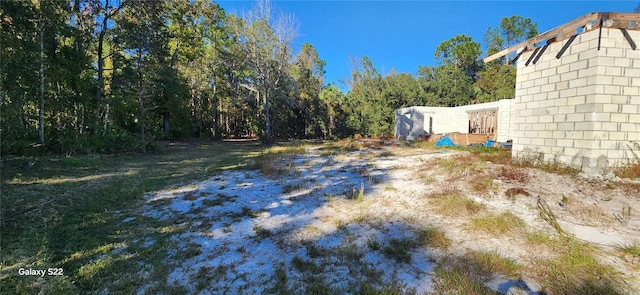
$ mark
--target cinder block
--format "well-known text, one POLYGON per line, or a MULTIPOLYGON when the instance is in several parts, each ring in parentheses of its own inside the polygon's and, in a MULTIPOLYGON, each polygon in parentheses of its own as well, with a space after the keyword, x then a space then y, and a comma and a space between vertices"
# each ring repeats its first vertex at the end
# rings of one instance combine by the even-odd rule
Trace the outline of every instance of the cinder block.
POLYGON ((573 147, 573 140, 569 139, 557 139, 556 142, 557 145, 563 147, 573 147))
POLYGON ((602 104, 602 112, 608 113, 612 113, 622 111, 620 110, 619 109, 619 105, 617 104, 602 104))
POLYGON ((640 95, 640 87, 636 86, 629 86, 627 87, 623 87, 622 90, 622 94, 625 95, 637 96, 640 95))
POLYGON ((614 64, 615 58, 613 57, 608 56, 604 55, 600 55, 597 60, 598 67, 599 66, 613 66, 614 64))
POLYGON ((551 75, 547 78, 549 78, 549 83, 554 85, 556 83, 560 81, 560 75, 558 74, 553 74, 555 75, 551 75))
POLYGON ((609 140, 617 140, 621 141, 626 140, 626 134, 628 133, 624 132, 612 131, 613 132, 608 132, 609 136, 608 137, 609 140))
POLYGON ((613 77, 613 85, 624 86, 630 86, 631 84, 631 78, 627 77, 613 77))
POLYGON ((605 75, 614 76, 621 76, 622 72, 622 69, 618 67, 608 66, 604 68, 605 70, 605 75))
POLYGON ((619 123, 620 127, 620 131, 625 132, 634 132, 639 131, 638 129, 639 125, 638 124, 630 123, 619 123))
POLYGON ((521 84, 521 86, 522 84, 521 89, 527 89, 533 86, 534 86, 534 81, 530 79, 527 78, 527 79, 522 82, 521 84))
POLYGON ((631 60, 627 58, 623 57, 619 57, 621 58, 614 58, 614 66, 619 67, 625 68, 631 66, 631 60))
POLYGON ((585 131, 584 134, 584 139, 591 140, 604 140, 608 139, 608 132, 602 131, 585 131))
POLYGON ((600 149, 605 149, 609 150, 618 149, 620 148, 619 142, 618 141, 606 140, 602 140, 599 145, 600 147, 600 149))
MULTIPOLYGON (((545 126, 545 130, 557 130, 558 128, 558 123, 546 123, 545 126)), ((563 131, 557 131, 560 132, 565 132, 563 131)))
POLYGON ((541 115, 540 117, 539 115, 539 120, 537 120, 541 123, 549 123, 553 122, 553 116, 551 115, 541 115))
MULTIPOLYGON (((575 124, 572 122, 563 122, 555 121, 558 122, 558 130, 563 131, 567 131, 568 134, 569 132, 570 131, 575 132, 575 124)), ((565 135, 566 137, 566 132, 565 135)))
POLYGON ((524 109, 520 111, 519 116, 526 117, 532 116, 532 110, 530 109, 524 109))
POLYGON ((591 67, 583 69, 578 70, 578 77, 581 78, 589 77, 598 75, 597 74, 597 66, 591 66, 591 67))
POLYGON ((628 122, 629 116, 628 114, 620 113, 611 113, 611 116, 610 121, 613 122, 618 122, 622 123, 624 122, 628 122))
POLYGON ((597 112, 601 112, 602 110, 602 104, 590 103, 584 103, 586 104, 578 105, 575 107, 575 111, 578 113, 597 112))
POLYGON ((607 157, 609 160, 618 159, 623 159, 624 157, 624 152, 619 150, 608 150, 607 153, 607 157))
MULTIPOLYGON (((557 140, 555 139, 545 138, 544 141, 544 145, 550 148, 552 147, 557 145, 557 140)), ((550 150, 549 150, 550 153, 552 151, 550 150)), ((545 136, 541 137, 544 138, 544 137, 545 136)))
POLYGON ((570 53, 572 54, 567 54, 565 53, 560 59, 563 65, 568 65, 572 63, 577 62, 579 57, 578 54, 570 53))
MULTIPOLYGON (((545 130, 546 123, 533 123, 531 126, 531 130, 538 131, 545 130)), ((539 136, 541 135, 536 135, 539 136)))
MULTIPOLYGON (((547 99, 555 99, 559 98, 559 96, 560 92, 558 91, 552 91, 547 93, 547 99)), ((555 89, 558 90, 559 90, 559 89, 555 89)), ((557 88, 557 86, 555 87, 557 88)))
POLYGON ((567 114, 566 117, 566 121, 569 122, 581 122, 585 120, 585 114, 583 113, 573 113, 571 114, 567 114))
POLYGON ((573 71, 573 70, 566 73, 561 74, 560 79, 561 77, 561 81, 569 81, 577 78, 577 71, 573 71))
POLYGON ((540 92, 540 86, 534 86, 527 89, 527 94, 539 94, 540 92))
POLYGON ((624 50, 620 48, 604 48, 606 56, 611 57, 618 57, 620 58, 624 57, 624 50))
POLYGON ((577 95, 577 89, 573 88, 568 88, 570 89, 565 89, 560 91, 560 97, 573 97, 577 95))
POLYGON ((601 38, 601 44, 600 42, 601 48, 609 47, 614 48, 616 47, 616 39, 612 38, 608 38, 604 37, 606 38, 601 38))
MULTIPOLYGON (((575 113, 575 105, 564 105, 558 107, 558 113, 561 114, 568 114, 575 113)), ((555 116, 553 121, 557 122, 559 121, 555 120, 555 116)), ((563 118, 565 118, 564 116, 563 118)))
MULTIPOLYGON (((608 104, 612 103, 612 95, 604 94, 596 94, 595 102, 597 103, 608 104)), ((595 92, 598 93, 598 91, 595 92)), ((598 88, 597 86, 596 89, 598 88)))
MULTIPOLYGON (((554 69, 554 74, 555 72, 555 68, 556 68, 562 64, 561 60, 557 59, 554 57, 553 59, 549 60, 549 67, 550 69, 554 69)), ((553 50, 552 52, 554 52, 553 50)), ((544 73, 543 74, 544 76, 544 73)))
POLYGON ((587 104, 596 103, 597 94, 589 94, 585 95, 585 103, 587 104))
MULTIPOLYGON (((585 85, 579 86, 575 86, 577 88, 577 95, 581 95, 594 94, 596 93, 596 85, 586 83, 586 78, 581 78, 585 80, 585 85)), ((573 80, 572 82, 575 81, 579 81, 577 80, 573 80)), ((574 87, 574 86, 570 86, 570 87, 574 87)))
POLYGON ((625 132, 625 133, 627 136, 626 140, 631 141, 640 141, 640 132, 625 132))
POLYGON ((537 70, 537 66, 536 68, 536 71, 529 73, 529 79, 532 80, 536 79, 541 77, 541 72, 537 70))
MULTIPOLYGON (((570 46, 570 50, 571 54, 576 54, 582 53, 590 49, 589 44, 588 42, 576 42, 578 43, 574 43, 570 46)), ((579 40, 574 40, 577 41, 579 40)))
POLYGON ((541 116, 548 115, 548 111, 544 108, 538 107, 539 108, 534 108, 532 114, 533 112, 533 116, 540 118, 541 116))
POLYGON ((594 122, 586 122, 582 121, 584 122, 576 122, 575 125, 575 130, 578 131, 594 130, 594 122))
POLYGON ((544 54, 543 54, 542 58, 535 64, 536 70, 538 72, 543 76, 542 71, 549 68, 549 63, 547 60, 546 62, 544 57, 548 55, 544 54))
POLYGON ((604 88, 604 94, 606 94, 619 95, 621 92, 621 88, 620 86, 612 85, 605 85, 604 88))
POLYGON ((544 77, 544 76, 543 77, 536 79, 535 78, 534 85, 535 86, 548 85, 548 77, 544 77))
POLYGON ((624 68, 623 71, 623 75, 627 77, 633 78, 634 77, 640 77, 640 68, 634 68, 628 67, 630 68, 624 68))
MULTIPOLYGON (((588 49, 584 51, 578 53, 579 57, 579 60, 585 60, 595 58, 599 55, 597 51, 597 50, 588 49)), ((582 43, 585 44, 590 47, 590 44, 588 43, 582 43)))
POLYGON ((610 120, 610 114, 608 113, 601 113, 597 112, 593 111, 595 112, 585 113, 585 119, 586 121, 601 122, 605 122, 610 120))
POLYGON ((587 85, 587 79, 585 78, 575 78, 577 79, 570 80, 569 83, 569 87, 572 88, 582 87, 587 85))
POLYGON ((569 72, 588 68, 589 64, 588 60, 581 60, 570 64, 569 72))
POLYGON ((550 114, 549 109, 550 108, 554 106, 554 100, 548 99, 544 100, 539 101, 540 104, 539 105, 540 108, 544 108, 547 111, 546 114, 550 114))
POLYGON ((579 148, 585 149, 589 149, 593 147, 593 143, 591 140, 577 139, 578 140, 574 140, 574 147, 579 148))
POLYGON ((529 116, 527 117, 526 118, 526 123, 538 123, 538 116, 529 116))
POLYGON ((622 105, 622 113, 629 114, 637 114, 638 112, 638 105, 622 105))
MULTIPOLYGON (((574 96, 566 95, 568 96, 567 103, 569 105, 573 105, 582 104, 586 103, 586 98, 584 95, 580 96, 574 96)), ((569 94, 569 92, 566 93, 569 94)), ((573 89, 568 89, 571 90, 573 89)), ((573 90, 575 90, 574 88, 573 90)), ((562 96, 562 93, 561 94, 562 96)))
POLYGON ((540 91, 543 92, 547 92, 554 91, 556 86, 555 83, 546 83, 548 84, 541 85, 540 91))
POLYGON ((602 124, 602 128, 601 130, 609 132, 617 132, 619 131, 618 124, 620 123, 610 122, 603 122, 602 124))
POLYGON ((611 102, 617 104, 629 104, 630 100, 628 96, 616 95, 612 95, 611 98, 611 102))
POLYGON ((603 84, 613 84, 613 76, 607 76, 603 74, 597 76, 597 82, 594 83, 603 84))
MULTIPOLYGON (((563 62, 563 65, 558 67, 557 68, 556 72, 558 73, 556 74, 561 74, 569 72, 569 65, 563 62)), ((564 60, 564 57, 563 58, 564 60)))

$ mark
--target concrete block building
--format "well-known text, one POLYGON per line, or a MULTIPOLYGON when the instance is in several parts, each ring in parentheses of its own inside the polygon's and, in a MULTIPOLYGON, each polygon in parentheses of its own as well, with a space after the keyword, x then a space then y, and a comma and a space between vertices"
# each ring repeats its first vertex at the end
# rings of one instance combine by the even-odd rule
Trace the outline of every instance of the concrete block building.
POLYGON ((518 59, 515 102, 512 108, 512 120, 513 156, 537 159, 548 162, 558 162, 576 167, 585 172, 596 174, 606 173, 609 168, 626 164, 635 159, 632 149, 632 141, 640 142, 640 51, 635 43, 640 41, 640 14, 594 13, 552 31, 546 44, 524 51, 518 59), (581 31, 561 41, 557 41, 563 32, 576 32, 581 31))
POLYGON ((510 139, 511 125, 511 108, 515 100, 511 99, 502 99, 504 100, 486 103, 453 107, 423 107, 419 106, 404 108, 396 110, 396 119, 395 132, 396 138, 402 138, 408 140, 414 140, 423 135, 454 133, 461 133, 484 134, 490 138, 499 141, 505 141, 510 139))
POLYGON ((515 99, 453 108, 415 107, 396 110, 396 136, 411 139, 425 133, 474 132, 474 118, 482 117, 481 121, 486 121, 487 113, 477 117, 471 113, 486 110, 496 110, 494 129, 481 128, 482 132, 493 131, 497 141, 513 140, 513 157, 560 163, 575 167, 586 173, 597 174, 607 173, 612 167, 631 163, 640 152, 633 149, 633 142, 640 142, 640 50, 637 45, 640 41, 640 13, 591 13, 488 57, 483 61, 488 62, 517 51, 517 70, 515 99))

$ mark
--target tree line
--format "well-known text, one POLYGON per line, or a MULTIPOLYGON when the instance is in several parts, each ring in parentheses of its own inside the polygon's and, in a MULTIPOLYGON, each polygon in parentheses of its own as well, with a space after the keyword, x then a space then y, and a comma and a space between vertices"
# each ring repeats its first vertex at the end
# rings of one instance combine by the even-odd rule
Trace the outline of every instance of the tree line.
MULTIPOLYGON (((44 151, 70 154, 74 153, 148 151, 158 139, 258 137, 265 141, 293 138, 335 138, 353 136, 387 136, 393 134, 394 109, 415 105, 436 106, 454 106, 514 97, 515 70, 508 57, 486 64, 481 62, 482 46, 467 35, 459 35, 442 42, 435 50, 436 66, 418 66, 417 74, 397 73, 393 70, 383 76, 367 56, 352 60, 351 75, 343 80, 349 90, 344 94, 335 84, 325 84, 325 64, 312 44, 306 43, 299 48, 292 48, 297 33, 295 16, 276 11, 267 0, 258 1, 253 9, 240 15, 228 13, 217 4, 207 0, 146 1, 142 0, 56 0, 24 1, 0 1, 0 99, 1 154, 25 154, 44 151)), ((536 24, 526 17, 504 17, 498 26, 488 28, 485 38, 486 54, 491 54, 537 34, 536 24)))

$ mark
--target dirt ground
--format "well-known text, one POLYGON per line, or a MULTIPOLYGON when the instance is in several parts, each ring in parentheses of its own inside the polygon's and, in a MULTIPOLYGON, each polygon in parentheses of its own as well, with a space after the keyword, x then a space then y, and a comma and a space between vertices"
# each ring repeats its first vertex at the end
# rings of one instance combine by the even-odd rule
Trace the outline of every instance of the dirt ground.
MULTIPOLYGON (((640 259, 625 254, 621 247, 640 244, 640 193, 637 183, 576 174, 554 174, 542 170, 482 160, 466 151, 388 147, 371 147, 345 153, 330 153, 321 146, 312 146, 305 153, 280 159, 270 164, 278 169, 268 175, 255 171, 226 171, 208 180, 148 195, 141 214, 174 225, 165 263, 172 268, 166 282, 190 293, 239 294, 281 293, 356 294, 388 290, 400 293, 435 294, 443 290, 449 263, 459 263, 473 253, 489 253, 515 265, 515 272, 493 268, 474 278, 484 286, 501 294, 554 294, 556 257, 564 257, 562 237, 569 237, 577 247, 590 247, 598 265, 610 270, 620 294, 639 292, 640 259), (424 233, 434 229, 444 234, 449 242, 439 246, 424 240, 424 233)), ((150 245, 159 241, 148 238, 138 242, 150 245)), ((149 282, 139 293, 155 283, 149 282)))

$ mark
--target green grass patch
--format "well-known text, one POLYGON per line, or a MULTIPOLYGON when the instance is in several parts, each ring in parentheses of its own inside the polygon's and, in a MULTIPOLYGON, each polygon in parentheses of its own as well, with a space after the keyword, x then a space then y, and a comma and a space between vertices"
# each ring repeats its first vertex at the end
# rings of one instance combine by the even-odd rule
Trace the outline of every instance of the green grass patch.
POLYGON ((503 235, 525 227, 526 223, 521 219, 512 213, 510 212, 504 212, 498 215, 494 214, 490 214, 485 216, 477 217, 472 218, 470 223, 471 229, 476 230, 480 230, 488 233, 494 235, 503 235))
MULTIPOLYGON (((171 226, 174 222, 180 225, 180 220, 160 221, 139 215, 137 210, 142 203, 144 194, 184 183, 202 180, 219 171, 238 168, 248 165, 265 147, 255 142, 223 143, 196 141, 179 146, 163 146, 154 154, 99 155, 66 157, 41 157, 29 169, 27 163, 34 160, 21 157, 2 157, 2 201, 0 227, 2 234, 0 245, 2 252, 0 294, 28 294, 37 293, 58 294, 103 292, 105 287, 111 293, 134 293, 139 285, 140 264, 149 265, 151 280, 160 284, 150 289, 158 291, 165 289, 164 281, 170 270, 163 262, 166 257, 167 238, 185 229, 185 226, 171 226), (40 280, 18 276, 16 270, 21 267, 44 268, 64 268, 64 278, 40 280), (153 238, 156 243, 142 247, 144 238, 153 238), (137 217, 132 222, 122 222, 128 216, 137 217), (124 245, 116 250, 112 245, 124 245)), ((195 195, 186 197, 191 199, 202 197, 195 195)), ((155 201, 154 206, 163 205, 155 201)))
POLYGON ((443 215, 448 216, 464 216, 473 215, 479 212, 485 208, 485 205, 482 204, 468 198, 462 197, 459 193, 455 192, 451 192, 443 196, 437 197, 430 201, 430 204, 436 207, 437 212, 443 215))
POLYGON ((597 248, 584 242, 579 241, 574 238, 563 238, 564 242, 562 248, 558 250, 558 255, 551 259, 541 260, 536 263, 540 269, 541 282, 545 291, 551 294, 625 294, 622 287, 624 286, 623 275, 615 270, 611 265, 600 264, 597 254, 597 248))
POLYGON ((423 228, 418 231, 417 236, 419 242, 421 246, 426 246, 446 250, 451 246, 451 240, 445 235, 443 231, 438 229, 434 227, 426 227, 428 228, 423 228))
POLYGON ((383 248, 383 253, 389 258, 394 259, 399 262, 409 263, 411 259, 411 254, 409 251, 413 249, 418 246, 417 242, 410 238, 394 239, 396 238, 390 240, 388 244, 383 248))

